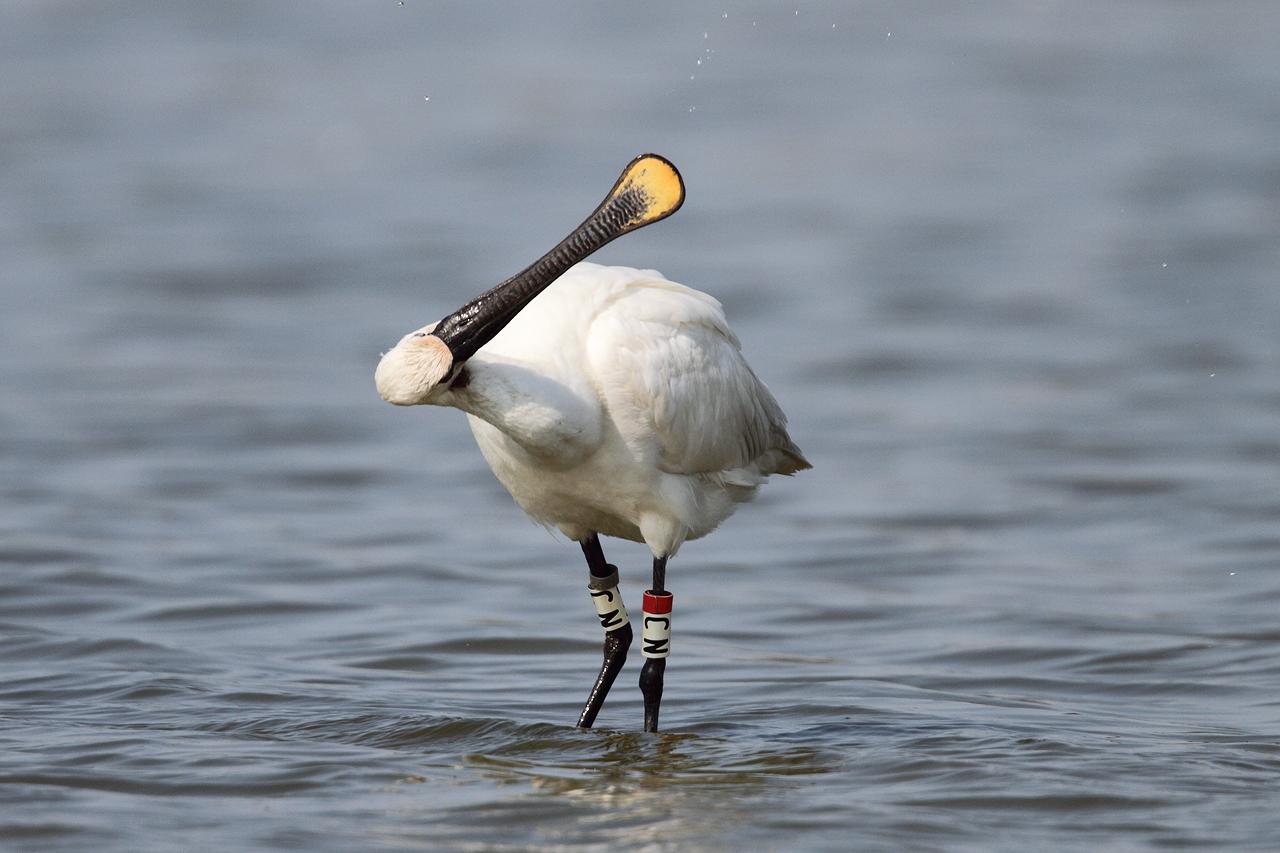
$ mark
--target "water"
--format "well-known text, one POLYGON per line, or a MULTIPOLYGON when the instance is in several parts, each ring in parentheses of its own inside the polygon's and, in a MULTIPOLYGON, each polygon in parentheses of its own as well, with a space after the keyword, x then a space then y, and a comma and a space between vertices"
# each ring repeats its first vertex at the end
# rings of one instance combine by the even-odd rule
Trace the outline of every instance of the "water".
MULTIPOLYGON (((14 850, 410 849, 935 850, 1276 849, 1280 760, 1280 240, 1280 60, 1275 3, 664 3, 624 8, 596 4, 63 2, 27 0, 0 11, 0 844, 14 850), (592 733, 571 728, 598 663, 599 639, 578 550, 525 521, 484 467, 457 412, 394 409, 376 400, 371 373, 381 349, 530 261, 592 208, 630 156, 659 150, 683 168, 690 198, 677 217, 607 248, 600 260, 655 267, 721 297, 756 369, 776 391, 815 470, 771 486, 712 538, 688 545, 670 567, 679 616, 663 717, 668 734, 644 736, 633 659, 592 733)), ((643 547, 606 541, 634 611, 648 568, 643 547)))

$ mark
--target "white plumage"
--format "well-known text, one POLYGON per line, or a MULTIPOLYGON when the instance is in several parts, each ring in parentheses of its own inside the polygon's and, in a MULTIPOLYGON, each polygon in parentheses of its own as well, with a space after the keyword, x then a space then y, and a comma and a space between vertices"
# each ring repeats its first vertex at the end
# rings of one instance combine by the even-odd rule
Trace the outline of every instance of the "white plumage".
POLYGON ((531 518, 558 529, 580 544, 590 572, 589 589, 605 632, 602 667, 578 720, 579 727, 591 727, 626 657, 634 636, 621 599, 619 570, 605 558, 598 534, 645 542, 653 552, 653 582, 642 600, 644 730, 657 731, 667 657, 670 653, 673 596, 665 586, 667 561, 685 541, 711 532, 772 473, 790 474, 810 466, 786 432, 786 419, 772 395, 748 365, 716 299, 650 271, 581 262, 611 240, 673 214, 684 201, 684 181, 670 160, 648 153, 631 161, 595 212, 535 263, 435 323, 407 335, 379 362, 375 380, 381 397, 394 404, 452 406, 467 413, 476 440, 494 474, 531 518))
POLYGON ((749 367, 717 299, 649 271, 579 262, 537 296, 448 382, 422 383, 421 343, 435 324, 406 336, 379 364, 378 386, 390 402, 450 406, 466 412, 478 445, 497 478, 532 519, 557 528, 576 542, 598 533, 646 543, 657 557, 672 556, 683 542, 710 533, 771 474, 790 474, 810 466, 786 432, 786 418, 772 395, 749 367))

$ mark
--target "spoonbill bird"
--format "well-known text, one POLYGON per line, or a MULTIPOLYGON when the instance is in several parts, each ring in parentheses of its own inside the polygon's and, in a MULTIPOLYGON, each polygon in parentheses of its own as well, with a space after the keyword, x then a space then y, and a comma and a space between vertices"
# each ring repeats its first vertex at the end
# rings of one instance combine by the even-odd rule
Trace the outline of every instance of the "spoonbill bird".
POLYGON ((375 377, 380 397, 393 404, 451 406, 465 412, 480 450, 499 481, 533 520, 556 527, 582 547, 589 569, 589 591, 605 634, 603 665, 577 723, 590 728, 626 658, 634 634, 620 595, 618 569, 605 561, 599 534, 646 543, 652 552, 652 588, 644 593, 641 676, 645 731, 657 731, 666 660, 670 650, 672 598, 665 585, 666 564, 684 542, 710 533, 771 474, 789 474, 811 467, 786 431, 786 418, 772 394, 750 368, 717 300, 652 271, 582 263, 583 259, 617 237, 673 214, 684 201, 684 185, 678 170, 664 158, 647 153, 629 163, 606 198, 586 220, 538 261, 438 322, 409 333, 381 358, 375 377))

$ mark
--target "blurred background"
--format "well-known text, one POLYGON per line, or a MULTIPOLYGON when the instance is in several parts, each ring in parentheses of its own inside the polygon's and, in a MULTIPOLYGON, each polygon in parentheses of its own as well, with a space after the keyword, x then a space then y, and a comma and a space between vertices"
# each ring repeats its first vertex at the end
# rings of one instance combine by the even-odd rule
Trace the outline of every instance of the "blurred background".
MULTIPOLYGON (((0 842, 33 849, 312 849, 792 849, 1271 848, 1280 828, 1268 791, 1280 769, 1280 382, 1280 50, 1280 6, 1269 2, 707 2, 508 4, 417 0, 169 3, 9 0, 0 6, 0 716, 0 842), (594 260, 653 268, 721 299, 755 369, 774 391, 815 470, 771 484, 713 537, 687 545, 670 568, 678 618, 660 738, 643 736, 633 660, 592 733, 570 729, 600 658, 579 550, 528 522, 486 469, 460 413, 385 406, 371 383, 380 352, 536 258, 593 208, 631 156, 664 153, 683 170, 689 198, 678 216, 607 247, 594 260)), ((605 542, 635 611, 649 560, 643 546, 605 542)))

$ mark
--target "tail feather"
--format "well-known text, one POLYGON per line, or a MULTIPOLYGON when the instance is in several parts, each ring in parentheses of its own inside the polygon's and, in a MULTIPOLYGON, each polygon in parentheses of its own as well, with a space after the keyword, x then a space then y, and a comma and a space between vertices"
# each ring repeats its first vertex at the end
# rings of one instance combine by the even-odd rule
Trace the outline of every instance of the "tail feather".
POLYGON ((771 474, 792 475, 800 471, 811 469, 812 465, 804 456, 801 450, 784 430, 780 430, 775 435, 775 444, 769 455, 773 457, 771 469, 766 472, 771 474))
POLYGON ((781 458, 780 463, 775 473, 789 476, 801 471, 811 469, 812 465, 802 454, 798 447, 793 446, 779 451, 781 458))

